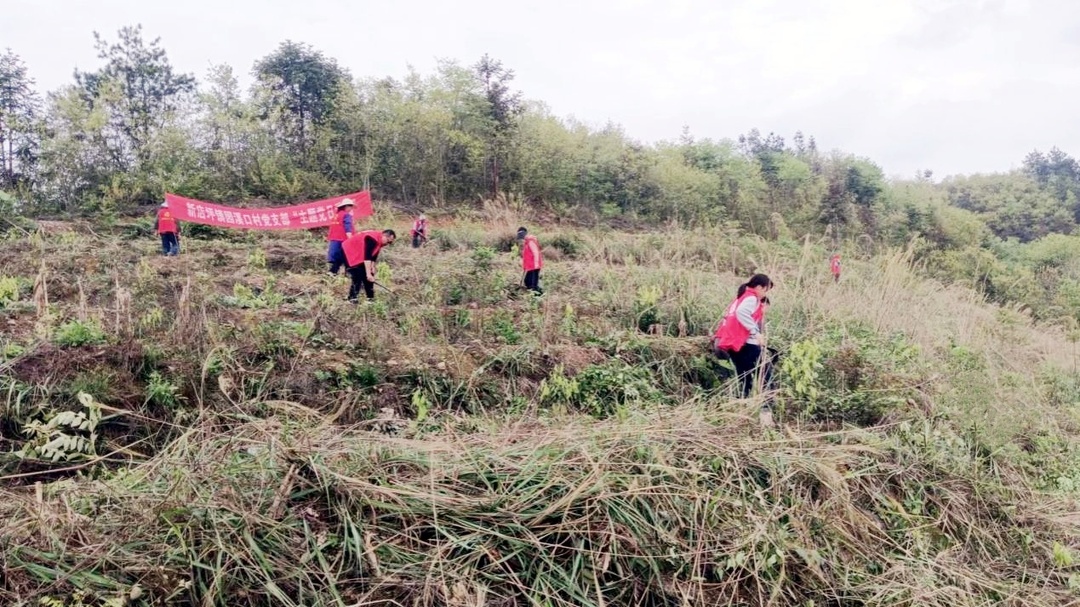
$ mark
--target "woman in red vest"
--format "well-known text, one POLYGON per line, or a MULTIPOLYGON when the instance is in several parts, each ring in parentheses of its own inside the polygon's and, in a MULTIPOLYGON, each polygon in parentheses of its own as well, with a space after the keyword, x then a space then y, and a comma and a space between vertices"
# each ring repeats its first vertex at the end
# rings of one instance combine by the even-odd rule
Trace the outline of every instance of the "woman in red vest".
POLYGON ((832 274, 834 278, 834 282, 838 282, 840 277, 841 271, 841 262, 839 254, 834 254, 830 260, 830 267, 832 274))
MULTIPOLYGON (((742 385, 742 396, 747 399, 752 392, 756 371, 762 361, 762 353, 766 347, 766 341, 763 329, 764 325, 765 295, 774 286, 770 278, 763 274, 756 274, 740 287, 736 298, 729 306, 726 315, 716 332, 714 338, 714 346, 717 350, 730 356, 742 385)), ((767 377, 770 373, 770 365, 761 365, 767 377)), ((771 378, 765 377, 766 385, 771 378)))
POLYGON ((354 204, 351 199, 345 198, 336 205, 336 211, 334 223, 330 225, 328 233, 328 244, 327 260, 329 264, 329 273, 336 276, 341 266, 346 264, 345 255, 341 244, 353 236, 352 211, 354 204))
POLYGON ((344 242, 342 246, 347 264, 347 271, 352 280, 348 297, 349 302, 355 303, 361 289, 365 292, 366 297, 370 301, 374 299, 375 274, 374 265, 377 261, 379 253, 383 247, 393 243, 396 238, 395 232, 389 228, 383 231, 371 230, 362 232, 344 242))
POLYGON ((164 256, 176 256, 179 252, 179 242, 178 238, 179 230, 179 225, 168 206, 168 202, 163 202, 158 210, 155 225, 155 229, 160 236, 162 244, 163 252, 164 256))
POLYGON ((522 261, 524 274, 524 285, 538 295, 542 295, 543 292, 539 285, 540 273, 543 266, 543 260, 538 241, 536 237, 528 234, 526 227, 519 227, 517 234, 518 240, 522 242, 522 261))

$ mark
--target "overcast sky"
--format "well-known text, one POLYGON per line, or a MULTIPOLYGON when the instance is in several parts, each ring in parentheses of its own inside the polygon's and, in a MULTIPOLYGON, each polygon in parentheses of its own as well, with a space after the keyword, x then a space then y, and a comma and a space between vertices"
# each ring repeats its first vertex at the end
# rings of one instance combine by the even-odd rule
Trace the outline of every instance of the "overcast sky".
POLYGON ((516 71, 516 85, 528 98, 545 101, 555 113, 599 126, 610 120, 622 124, 632 137, 647 142, 678 137, 685 124, 696 137, 734 138, 754 127, 790 138, 797 129, 816 138, 820 148, 842 150, 870 157, 892 175, 911 176, 917 169, 933 169, 937 178, 949 174, 1008 170, 1018 166, 1029 151, 1055 146, 1080 157, 1080 0, 1063 0, 185 0, 1 0, 0 5, 0 47, 10 47, 23 58, 43 92, 71 82, 73 70, 98 68, 92 33, 95 29, 113 39, 121 26, 143 23, 146 38, 160 37, 174 66, 202 78, 212 63, 227 63, 243 74, 285 39, 307 42, 335 58, 355 76, 404 76, 409 65, 429 74, 440 57, 471 64, 486 52, 516 71))

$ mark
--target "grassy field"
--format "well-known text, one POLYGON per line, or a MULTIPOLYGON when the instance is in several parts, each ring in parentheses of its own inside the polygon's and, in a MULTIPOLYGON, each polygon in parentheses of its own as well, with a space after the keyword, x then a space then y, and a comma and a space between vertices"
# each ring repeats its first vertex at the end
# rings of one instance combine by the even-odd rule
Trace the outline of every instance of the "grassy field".
MULTIPOLYGON (((110 227, 46 223, 0 242, 0 605, 591 605, 1080 605, 1080 380, 1076 335, 1032 323, 1023 311, 989 306, 973 292, 928 281, 907 250, 848 249, 839 285, 828 274, 828 251, 818 242, 768 242, 722 228, 631 233, 528 223, 545 249, 544 297, 524 294, 513 234, 521 219, 505 208, 469 219, 436 218, 433 240, 417 251, 403 239, 384 252, 380 280, 391 288, 372 305, 346 305, 347 279, 326 276, 323 241, 310 234, 269 235, 190 229, 178 258, 161 258, 146 221, 110 227), (740 281, 757 270, 775 278, 769 340, 784 351, 774 428, 758 423, 759 402, 733 399, 724 369, 706 350, 707 337, 740 281)), ((407 232, 407 218, 384 215, 370 225, 407 232)))

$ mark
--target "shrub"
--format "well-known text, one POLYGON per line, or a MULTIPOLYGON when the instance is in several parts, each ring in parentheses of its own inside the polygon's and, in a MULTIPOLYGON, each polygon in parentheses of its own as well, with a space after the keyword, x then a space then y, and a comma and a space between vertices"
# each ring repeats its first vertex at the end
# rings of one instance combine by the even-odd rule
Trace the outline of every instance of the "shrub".
POLYGON ((492 331, 508 345, 515 345, 521 342, 521 335, 516 326, 512 314, 505 310, 499 310, 492 318, 491 323, 492 331))
POLYGON ((581 250, 582 244, 579 239, 565 235, 560 234, 551 240, 551 247, 559 250, 569 258, 573 258, 577 257, 581 250))
POLYGON ((18 301, 20 296, 20 282, 17 278, 4 276, 0 278, 0 308, 4 308, 9 304, 18 301))
POLYGON ((260 247, 255 247, 248 256, 247 261, 248 265, 253 268, 264 269, 267 267, 267 259, 265 251, 260 247))
POLYGON ((634 303, 633 310, 636 320, 636 325, 641 332, 649 332, 652 326, 659 322, 659 309, 658 307, 660 300, 663 296, 663 292, 659 287, 653 286, 643 286, 638 291, 637 298, 634 303))
POLYGON ((106 334, 96 322, 89 321, 85 322, 77 320, 72 320, 60 326, 57 331, 54 338, 56 344, 62 347, 73 347, 102 344, 106 342, 106 334))
POLYGON ((495 253, 494 249, 484 246, 475 248, 471 254, 472 268, 474 274, 485 274, 491 271, 495 253))
POLYGON ((179 405, 182 397, 179 396, 179 387, 155 370, 150 374, 148 384, 146 390, 146 401, 152 403, 162 406, 171 408, 179 405))
POLYGON ((918 351, 901 336, 883 337, 868 330, 850 327, 844 335, 834 332, 821 338, 798 342, 791 347, 782 359, 779 380, 782 394, 786 397, 785 410, 808 421, 852 423, 863 426, 876 424, 890 412, 902 407, 913 395, 911 386, 918 383, 913 376, 921 372, 915 365, 918 360, 918 351))
POLYGON ((561 405, 583 411, 597 418, 605 418, 614 415, 625 415, 631 407, 639 407, 662 402, 663 394, 655 387, 653 377, 645 367, 627 365, 624 361, 614 361, 587 367, 573 378, 567 377, 562 366, 558 365, 551 374, 541 382, 539 402, 546 405, 561 405))

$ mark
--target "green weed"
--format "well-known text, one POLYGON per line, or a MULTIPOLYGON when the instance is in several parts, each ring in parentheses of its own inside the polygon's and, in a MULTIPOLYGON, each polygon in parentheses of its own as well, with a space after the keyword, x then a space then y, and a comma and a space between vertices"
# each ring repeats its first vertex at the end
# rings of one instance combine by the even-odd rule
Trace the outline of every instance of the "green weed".
POLYGON ((96 322, 91 321, 85 322, 77 320, 73 320, 63 324, 57 328, 54 337, 55 343, 62 347, 74 347, 104 344, 107 340, 106 334, 96 322))

